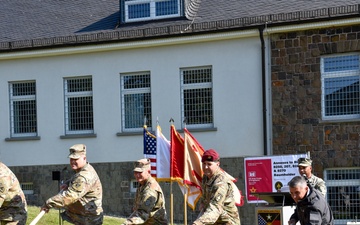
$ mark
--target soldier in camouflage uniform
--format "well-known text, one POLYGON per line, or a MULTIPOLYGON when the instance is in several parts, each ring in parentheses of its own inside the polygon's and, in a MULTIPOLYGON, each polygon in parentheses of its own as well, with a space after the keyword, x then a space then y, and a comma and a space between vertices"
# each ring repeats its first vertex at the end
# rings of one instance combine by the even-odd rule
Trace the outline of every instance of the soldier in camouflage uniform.
POLYGON ((27 218, 27 205, 26 201, 25 196, 22 190, 19 182, 17 178, 11 170, 4 164, 0 161, 0 225, 25 225, 27 218))
POLYGON ((60 193, 48 199, 42 209, 48 212, 50 208, 63 208, 66 210, 61 215, 62 219, 76 225, 101 225, 103 222, 102 195, 102 184, 95 170, 86 160, 86 146, 83 144, 76 144, 69 149, 70 153, 69 155, 71 168, 76 172, 61 188, 60 193))
POLYGON ((322 193, 325 198, 326 198, 326 196, 327 188, 326 188, 324 180, 312 174, 312 160, 308 158, 299 158, 298 161, 298 168, 300 175, 304 176, 307 180, 309 185, 310 185, 314 188, 322 193))
POLYGON ((157 181, 151 176, 150 160, 146 159, 142 159, 135 162, 134 175, 139 185, 136 192, 135 202, 133 208, 133 212, 127 219, 123 224, 124 225, 144 224, 145 225, 166 225, 168 224, 165 207, 165 202, 163 193, 161 188, 157 181))
POLYGON ((200 200, 200 207, 201 211, 197 219, 193 223, 193 225, 213 224, 232 225, 240 225, 240 219, 238 210, 236 206, 232 188, 231 181, 220 168, 220 159, 218 154, 215 150, 211 149, 205 151, 202 157, 202 167, 204 174, 202 181, 202 196, 200 200))

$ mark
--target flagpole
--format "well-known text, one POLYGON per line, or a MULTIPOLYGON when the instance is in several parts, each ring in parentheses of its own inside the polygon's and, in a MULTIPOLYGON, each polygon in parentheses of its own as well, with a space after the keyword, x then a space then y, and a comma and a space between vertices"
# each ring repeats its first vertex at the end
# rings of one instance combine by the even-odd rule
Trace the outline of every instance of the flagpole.
MULTIPOLYGON (((173 175, 173 167, 174 166, 170 165, 170 224, 173 225, 173 177, 172 179, 173 175)), ((171 123, 171 127, 172 126, 174 122, 173 118, 171 118, 169 122, 171 123)), ((172 160, 169 161, 172 163, 172 160)), ((173 154, 172 151, 171 154, 173 154)), ((172 141, 171 139, 170 141, 172 141)), ((171 135, 170 136, 171 138, 171 135)))
POLYGON ((184 196, 184 225, 187 225, 187 193, 185 193, 184 196))
POLYGON ((171 177, 170 184, 170 206, 171 204, 170 209, 170 221, 171 225, 173 225, 173 189, 172 191, 173 184, 172 179, 171 177))
MULTIPOLYGON (((172 167, 170 164, 170 225, 173 225, 173 198, 172 183, 172 167)), ((158 116, 157 119, 157 126, 159 126, 158 116)), ((172 118, 171 118, 169 122, 173 121, 172 118)), ((171 161, 170 162, 171 164, 171 161)))
MULTIPOLYGON (((186 191, 183 196, 184 196, 184 225, 187 225, 187 191, 186 191)), ((184 147, 184 166, 186 163, 186 159, 185 144, 184 147)), ((184 122, 184 128, 186 128, 186 124, 187 120, 186 117, 183 122, 184 122)), ((187 187, 186 184, 185 187, 187 187)), ((185 175, 185 170, 184 173, 185 175)), ((186 136, 185 137, 186 139, 186 136)), ((186 141, 185 142, 186 144, 186 141)), ((184 180, 184 177, 183 178, 184 180)))

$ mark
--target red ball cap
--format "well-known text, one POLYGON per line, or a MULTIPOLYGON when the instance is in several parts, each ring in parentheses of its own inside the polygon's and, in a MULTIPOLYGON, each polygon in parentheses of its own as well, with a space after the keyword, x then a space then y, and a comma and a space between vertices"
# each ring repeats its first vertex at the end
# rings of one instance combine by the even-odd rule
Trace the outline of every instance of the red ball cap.
POLYGON ((206 150, 203 155, 202 158, 201 162, 202 160, 202 162, 207 161, 215 161, 219 160, 219 154, 213 149, 208 149, 210 150, 206 150))

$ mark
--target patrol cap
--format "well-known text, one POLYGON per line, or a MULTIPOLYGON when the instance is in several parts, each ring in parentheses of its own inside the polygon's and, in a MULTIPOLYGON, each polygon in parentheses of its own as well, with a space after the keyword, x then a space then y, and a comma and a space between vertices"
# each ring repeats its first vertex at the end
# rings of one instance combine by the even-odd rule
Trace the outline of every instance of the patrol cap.
POLYGON ((136 172, 140 172, 140 173, 150 168, 150 160, 145 158, 144 159, 136 160, 138 161, 134 162, 134 170, 132 171, 136 172))
POLYGON ((299 158, 298 161, 298 166, 305 166, 303 167, 311 166, 312 164, 312 160, 308 158, 299 158))
POLYGON ((86 146, 83 144, 76 144, 72 146, 71 146, 69 150, 70 153, 68 157, 74 159, 79 159, 82 155, 86 155, 86 146))
POLYGON ((213 149, 208 149, 210 150, 206 150, 203 155, 202 158, 201 162, 208 161, 217 161, 221 158, 219 158, 219 154, 213 149))

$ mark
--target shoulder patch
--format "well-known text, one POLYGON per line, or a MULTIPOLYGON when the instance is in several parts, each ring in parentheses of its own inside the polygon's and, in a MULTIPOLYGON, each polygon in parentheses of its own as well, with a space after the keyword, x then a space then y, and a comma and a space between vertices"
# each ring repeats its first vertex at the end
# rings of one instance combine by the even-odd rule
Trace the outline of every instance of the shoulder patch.
POLYGON ((144 202, 145 206, 149 207, 150 206, 152 201, 151 200, 149 197, 145 202, 145 204, 144 202))
POLYGON ((218 193, 214 198, 214 201, 217 202, 218 202, 222 199, 223 195, 222 193, 218 193))
POLYGON ((80 192, 84 190, 85 186, 85 179, 84 179, 81 177, 77 177, 77 179, 76 179, 71 182, 71 186, 75 191, 79 191, 80 192))
POLYGON ((0 180, 0 192, 1 194, 5 193, 6 187, 5 189, 5 185, 2 180, 1 182, 0 180))

